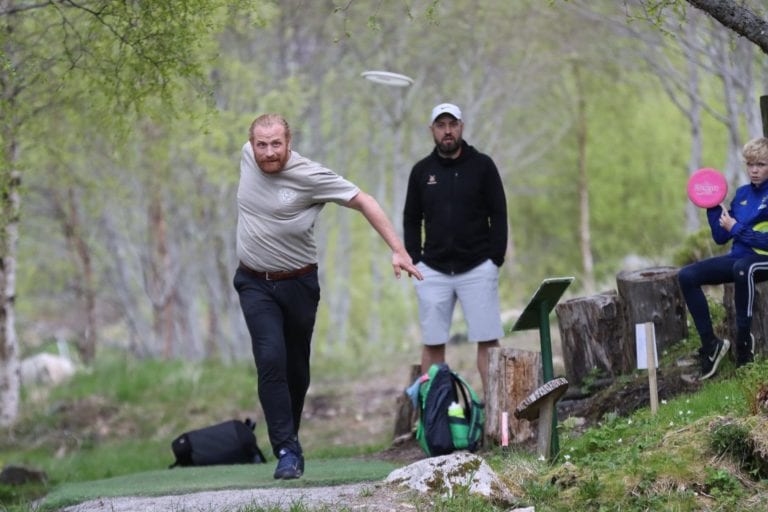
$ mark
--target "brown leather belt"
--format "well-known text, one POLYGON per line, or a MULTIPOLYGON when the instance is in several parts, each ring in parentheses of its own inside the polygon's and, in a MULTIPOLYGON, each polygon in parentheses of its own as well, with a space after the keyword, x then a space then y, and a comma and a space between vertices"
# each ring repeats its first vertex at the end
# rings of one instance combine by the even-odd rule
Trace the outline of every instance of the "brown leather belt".
POLYGON ((239 262, 239 268, 259 279, 274 281, 290 279, 298 277, 311 272, 317 269, 318 265, 315 263, 307 265, 306 266, 295 270, 285 271, 275 271, 263 272, 252 269, 241 262, 239 262))

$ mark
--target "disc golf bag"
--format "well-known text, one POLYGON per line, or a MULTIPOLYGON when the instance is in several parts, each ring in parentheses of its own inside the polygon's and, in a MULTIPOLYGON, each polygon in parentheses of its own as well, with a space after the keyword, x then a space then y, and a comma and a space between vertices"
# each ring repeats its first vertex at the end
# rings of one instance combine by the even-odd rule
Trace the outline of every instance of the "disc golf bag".
POLYGON ((257 444, 254 431, 255 423, 248 417, 244 422, 240 420, 231 420, 199 429, 186 432, 180 435, 172 441, 171 447, 176 460, 169 468, 179 466, 197 466, 235 464, 264 463, 266 459, 257 444))

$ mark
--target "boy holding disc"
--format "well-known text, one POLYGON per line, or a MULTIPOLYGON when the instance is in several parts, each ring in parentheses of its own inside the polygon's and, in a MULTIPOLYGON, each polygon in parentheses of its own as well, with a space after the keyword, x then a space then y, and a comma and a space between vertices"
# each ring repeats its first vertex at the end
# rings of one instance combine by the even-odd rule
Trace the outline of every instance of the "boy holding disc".
POLYGON ((748 364, 754 360, 754 338, 750 332, 755 293, 754 282, 768 279, 768 200, 768 138, 760 137, 749 141, 741 150, 750 182, 738 188, 727 211, 722 204, 707 208, 707 217, 711 230, 713 240, 720 245, 733 241, 729 254, 704 259, 681 268, 678 277, 684 298, 701 339, 699 354, 701 359, 701 381, 714 375, 720 362, 730 348, 730 342, 726 339, 720 340, 715 336, 706 298, 701 286, 734 282, 734 290, 737 330, 736 346, 737 366, 748 364))

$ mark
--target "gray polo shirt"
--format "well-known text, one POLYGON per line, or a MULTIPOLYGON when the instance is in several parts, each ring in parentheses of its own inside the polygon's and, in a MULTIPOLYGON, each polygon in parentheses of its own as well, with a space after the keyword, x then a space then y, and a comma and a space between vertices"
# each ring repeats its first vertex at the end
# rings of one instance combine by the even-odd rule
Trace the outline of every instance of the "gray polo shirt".
POLYGON ((240 180, 237 195, 238 212, 237 233, 237 255, 240 261, 250 268, 261 271, 290 271, 317 262, 317 251, 313 232, 316 219, 325 203, 332 202, 343 204, 354 198, 361 191, 357 186, 328 169, 292 151, 284 169, 278 173, 270 174, 262 172, 256 164, 250 142, 246 142, 241 151, 240 180))

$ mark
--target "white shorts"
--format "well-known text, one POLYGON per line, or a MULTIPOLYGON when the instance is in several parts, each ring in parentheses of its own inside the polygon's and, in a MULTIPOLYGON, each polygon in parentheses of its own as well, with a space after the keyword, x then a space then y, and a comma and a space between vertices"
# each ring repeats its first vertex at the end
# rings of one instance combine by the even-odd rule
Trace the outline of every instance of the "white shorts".
POLYGON ((455 275, 444 274, 429 267, 422 262, 417 263, 417 267, 424 277, 423 281, 414 280, 418 299, 419 315, 423 345, 440 345, 448 342, 456 299, 460 302, 467 326, 467 336, 469 342, 481 342, 501 339, 504 335, 500 312, 498 289, 499 269, 490 259, 468 271, 455 275))

